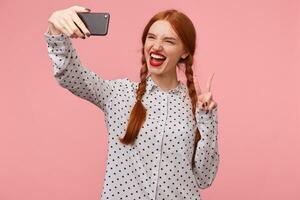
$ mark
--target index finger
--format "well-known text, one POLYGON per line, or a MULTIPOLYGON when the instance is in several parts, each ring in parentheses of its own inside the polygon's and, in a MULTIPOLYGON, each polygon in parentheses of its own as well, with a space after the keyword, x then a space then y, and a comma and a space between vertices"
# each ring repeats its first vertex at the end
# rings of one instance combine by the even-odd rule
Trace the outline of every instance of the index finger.
POLYGON ((195 88, 197 95, 201 94, 201 90, 198 80, 198 78, 195 74, 194 77, 194 82, 195 88))
POLYGON ((210 92, 211 90, 211 85, 214 74, 214 72, 210 77, 207 83, 206 90, 207 88, 207 92, 210 92))

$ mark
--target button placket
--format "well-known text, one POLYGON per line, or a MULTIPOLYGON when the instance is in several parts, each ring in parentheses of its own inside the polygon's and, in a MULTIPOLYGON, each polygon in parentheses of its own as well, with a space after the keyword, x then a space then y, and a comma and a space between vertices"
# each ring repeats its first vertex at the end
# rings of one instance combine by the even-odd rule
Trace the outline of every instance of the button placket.
POLYGON ((157 198, 157 194, 158 184, 160 172, 160 166, 162 157, 163 145, 163 141, 165 133, 165 129, 168 115, 168 104, 169 100, 168 93, 162 92, 161 93, 162 97, 163 96, 162 100, 163 102, 161 107, 162 115, 162 120, 159 127, 160 127, 159 131, 161 140, 160 141, 159 146, 159 150, 157 153, 156 157, 158 161, 158 163, 157 167, 154 172, 154 178, 156 179, 155 190, 154 195, 155 193, 155 199, 157 198), (164 104, 164 109, 163 107, 164 104))

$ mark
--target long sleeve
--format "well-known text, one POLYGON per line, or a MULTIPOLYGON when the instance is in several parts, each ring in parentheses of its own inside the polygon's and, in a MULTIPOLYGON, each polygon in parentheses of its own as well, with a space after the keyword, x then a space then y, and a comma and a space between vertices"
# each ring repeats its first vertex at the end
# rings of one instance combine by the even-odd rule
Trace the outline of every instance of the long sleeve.
POLYGON ((219 163, 218 140, 217 135, 218 137, 218 127, 217 110, 216 106, 210 113, 209 111, 206 115, 206 111, 202 111, 197 105, 196 114, 197 126, 201 134, 201 138, 198 142, 195 155, 195 166, 193 170, 199 188, 204 189, 212 185, 214 179, 215 179, 218 168, 219 163))
POLYGON ((73 46, 71 40, 68 36, 63 33, 56 35, 50 35, 49 29, 44 35, 48 48, 48 54, 52 62, 54 76, 60 86, 64 87, 77 96, 90 102, 94 104, 106 113, 108 110, 107 106, 109 103, 110 98, 113 98, 114 92, 118 91, 122 79, 110 80, 104 80, 98 75, 81 64, 81 62, 77 54, 76 50, 73 46))

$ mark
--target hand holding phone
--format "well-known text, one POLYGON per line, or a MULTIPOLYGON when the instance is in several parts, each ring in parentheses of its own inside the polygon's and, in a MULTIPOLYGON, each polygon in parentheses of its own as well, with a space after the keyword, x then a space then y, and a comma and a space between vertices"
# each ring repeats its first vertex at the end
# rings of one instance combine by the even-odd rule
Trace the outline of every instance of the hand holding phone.
POLYGON ((48 20, 49 25, 48 29, 50 34, 57 35, 63 33, 72 38, 76 38, 80 37, 85 40, 85 35, 89 37, 91 35, 106 35, 108 31, 109 13, 90 13, 89 9, 79 6, 73 6, 63 10, 58 10, 53 13, 48 20))

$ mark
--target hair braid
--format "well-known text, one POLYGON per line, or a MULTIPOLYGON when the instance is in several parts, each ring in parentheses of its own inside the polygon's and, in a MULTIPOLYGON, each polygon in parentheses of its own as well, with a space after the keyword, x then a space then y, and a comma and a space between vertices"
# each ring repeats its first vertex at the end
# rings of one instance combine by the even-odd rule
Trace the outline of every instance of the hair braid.
MULTIPOLYGON (((187 61, 186 62, 185 75, 186 75, 188 91, 191 101, 192 107, 192 111, 194 119, 195 121, 196 119, 195 113, 198 99, 196 90, 195 89, 193 74, 192 63, 193 65, 193 57, 191 56, 189 56, 187 61)), ((195 166, 195 154, 197 146, 198 141, 201 139, 201 135, 199 129, 197 128, 195 132, 194 148, 193 152, 192 161, 192 168, 196 167, 195 166)))
POLYGON ((142 66, 140 70, 140 82, 136 91, 136 102, 131 112, 128 123, 132 126, 128 126, 126 132, 125 136, 123 138, 119 138, 122 143, 125 144, 134 144, 135 138, 137 138, 138 133, 146 119, 146 114, 147 110, 146 109, 142 103, 142 98, 146 90, 146 80, 148 72, 148 69, 146 65, 146 62, 144 54, 143 55, 141 60, 142 62, 142 66))

